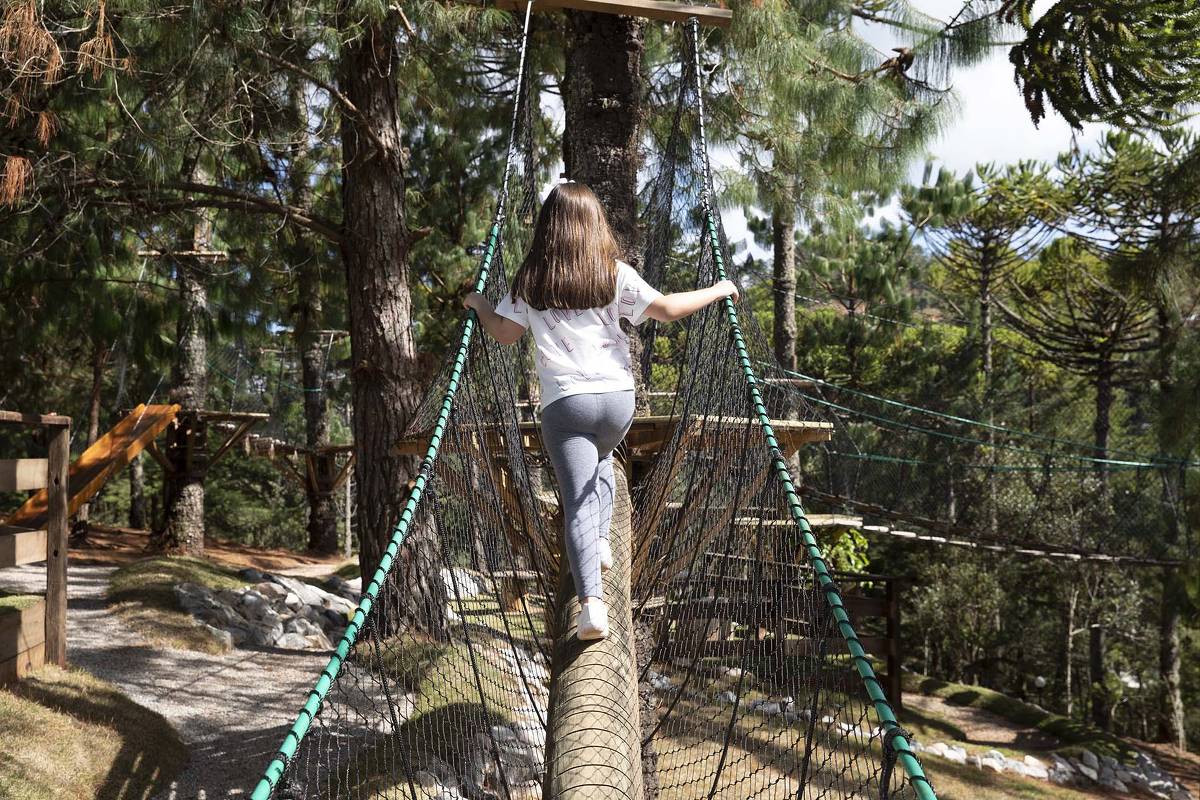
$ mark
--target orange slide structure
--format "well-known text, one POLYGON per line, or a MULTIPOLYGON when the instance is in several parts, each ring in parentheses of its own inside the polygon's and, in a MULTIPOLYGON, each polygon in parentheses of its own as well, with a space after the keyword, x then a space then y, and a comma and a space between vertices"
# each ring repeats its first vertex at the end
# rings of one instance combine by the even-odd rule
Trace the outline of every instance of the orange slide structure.
MULTIPOLYGON (((151 405, 141 404, 91 446, 70 466, 68 492, 69 499, 68 514, 73 515, 99 492, 103 485, 149 445, 172 421, 180 409, 179 405, 151 405)), ((20 508, 2 522, 3 526, 24 529, 40 530, 46 526, 48 514, 48 491, 43 489, 30 497, 20 508)))

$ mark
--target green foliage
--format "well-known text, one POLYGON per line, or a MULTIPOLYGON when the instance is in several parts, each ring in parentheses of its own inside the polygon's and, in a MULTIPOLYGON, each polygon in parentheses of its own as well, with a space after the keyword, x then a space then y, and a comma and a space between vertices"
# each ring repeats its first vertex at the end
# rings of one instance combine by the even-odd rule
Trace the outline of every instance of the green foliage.
POLYGON ((1005 16, 1019 23, 1026 37, 1011 49, 1010 58, 1034 124, 1045 118, 1047 102, 1076 129, 1086 121, 1103 121, 1119 125, 1160 128, 1177 120, 1183 107, 1200 101, 1200 11, 1191 0, 1102 0, 1058 0, 1035 19, 1034 0, 1009 0, 1001 4, 1005 16))

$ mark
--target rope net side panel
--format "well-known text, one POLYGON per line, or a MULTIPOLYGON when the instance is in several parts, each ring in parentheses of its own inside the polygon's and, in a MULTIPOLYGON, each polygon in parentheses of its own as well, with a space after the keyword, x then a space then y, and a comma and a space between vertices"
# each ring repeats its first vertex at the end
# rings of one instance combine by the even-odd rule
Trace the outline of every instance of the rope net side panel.
MULTIPOLYGON (((663 441, 643 447, 632 441, 618 456, 630 469, 632 489, 631 598, 641 696, 643 775, 631 783, 647 798, 901 798, 917 796, 901 768, 896 767, 854 661, 793 525, 770 524, 789 519, 787 502, 750 399, 723 308, 716 304, 685 323, 656 332, 651 388, 675 391, 657 402, 663 441)), ((552 655, 563 621, 554 608, 561 566, 561 524, 551 471, 537 445, 537 420, 527 412, 531 384, 528 352, 475 337, 441 447, 401 552, 301 743, 273 788, 277 798, 549 798, 559 796, 546 786, 552 655), (413 581, 415 573, 441 579, 413 581)), ((695 147, 695 75, 683 67, 667 145, 658 152, 643 229, 648 232, 642 271, 669 290, 707 284, 716 278, 716 262, 696 217, 702 186, 695 147)), ((447 368, 413 422, 413 435, 429 430, 451 372, 447 368)), ((754 359, 770 357, 748 301, 739 310, 754 359)), ((634 800, 611 786, 595 785, 571 796, 634 800)), ((495 300, 506 290, 503 260, 493 266, 488 294, 495 300)), ((577 734, 598 723, 584 713, 570 723, 577 734)), ((790 401, 772 392, 767 404, 777 410, 790 401)), ((509 231, 507 252, 510 263, 520 241, 509 231)))

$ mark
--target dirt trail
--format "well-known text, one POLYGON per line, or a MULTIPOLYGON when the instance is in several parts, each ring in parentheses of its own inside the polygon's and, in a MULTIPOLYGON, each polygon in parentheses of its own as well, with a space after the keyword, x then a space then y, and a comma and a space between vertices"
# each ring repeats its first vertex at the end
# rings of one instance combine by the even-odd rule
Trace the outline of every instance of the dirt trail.
MULTIPOLYGON (((72 552, 68 586, 68 658, 70 663, 120 687, 133 700, 162 714, 175 727, 191 751, 191 762, 162 800, 191 800, 246 796, 283 738, 311 686, 328 659, 328 654, 271 649, 237 649, 225 656, 151 647, 110 612, 105 593, 115 563, 128 562, 138 542, 105 534, 98 547, 72 552)), ((227 563, 272 571, 317 569, 321 561, 279 551, 259 552, 219 545, 214 555, 227 563)), ((45 572, 41 564, 6 570, 0 575, 0 588, 25 592, 44 592, 45 572)), ((327 574, 333 569, 326 562, 316 574, 327 574)))
POLYGON ((987 711, 966 706, 951 705, 939 697, 910 693, 904 696, 905 706, 924 714, 943 719, 962 731, 966 737, 965 742, 978 746, 1005 747, 1033 752, 1051 750, 1060 745, 1058 740, 1034 728, 1019 725, 987 711))

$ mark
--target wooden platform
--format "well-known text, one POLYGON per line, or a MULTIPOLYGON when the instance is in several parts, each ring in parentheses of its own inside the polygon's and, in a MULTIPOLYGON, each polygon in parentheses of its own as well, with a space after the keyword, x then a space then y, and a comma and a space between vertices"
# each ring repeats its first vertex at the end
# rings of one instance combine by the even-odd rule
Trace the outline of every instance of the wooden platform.
MULTIPOLYGON (((576 10, 639 17, 670 22, 683 22, 694 17, 703 25, 726 28, 730 26, 732 19, 732 10, 725 8, 664 0, 536 0, 532 10, 540 12, 572 9, 576 10)), ((487 4, 502 9, 523 12, 526 4, 523 0, 488 0, 487 4)))
MULTIPOLYGON (((633 460, 645 460, 655 457, 674 435, 683 418, 675 415, 636 416, 624 441, 633 460)), ((689 430, 683 435, 690 439, 689 447, 713 447, 730 444, 729 436, 741 437, 748 427, 760 431, 758 420, 745 417, 693 417, 688 419, 689 430)), ((790 456, 806 444, 827 441, 832 437, 832 423, 779 420, 771 423, 779 444, 785 455, 790 456)), ((430 431, 402 440, 392 449, 398 455, 423 455, 428 445, 430 431)), ((523 447, 532 451, 541 450, 540 423, 529 421, 519 423, 523 447)), ((503 451, 502 429, 498 424, 479 427, 490 448, 503 451)), ((761 444, 765 449, 765 438, 761 444)))
MULTIPOLYGON (((84 504, 90 500, 111 477, 125 466, 153 440, 175 418, 179 405, 144 405, 139 406, 91 446, 70 466, 68 485, 68 514, 73 515, 84 504)), ((4 525, 36 530, 45 528, 48 514, 48 492, 44 489, 29 498, 21 507, 4 521, 4 525)))

